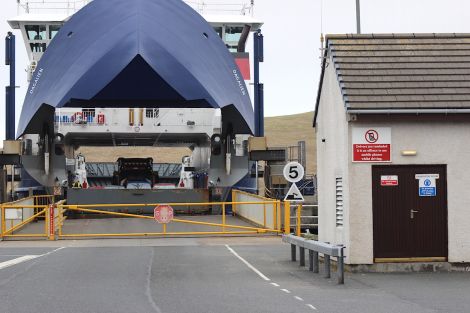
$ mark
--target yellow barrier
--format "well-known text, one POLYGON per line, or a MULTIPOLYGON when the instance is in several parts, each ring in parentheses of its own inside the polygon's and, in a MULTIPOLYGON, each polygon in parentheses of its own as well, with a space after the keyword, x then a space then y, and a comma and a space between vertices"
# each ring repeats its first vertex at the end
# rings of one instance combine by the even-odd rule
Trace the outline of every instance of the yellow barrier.
POLYGON ((235 189, 232 189, 232 201, 236 203, 232 208, 234 214, 252 223, 264 228, 271 228, 280 231, 282 222, 281 217, 281 209, 280 200, 268 198, 262 196, 235 189), (247 207, 246 203, 254 204, 258 204, 257 208, 253 208, 252 206, 247 207), (250 200, 256 199, 256 201, 243 201, 247 199, 250 200))
POLYGON ((233 225, 227 223, 226 216, 226 206, 230 205, 234 206, 242 204, 273 204, 277 206, 277 200, 271 200, 261 202, 257 201, 245 202, 216 202, 194 203, 158 203, 136 204, 99 204, 75 205, 68 205, 61 203, 57 204, 57 210, 60 214, 57 218, 58 222, 58 238, 77 237, 112 237, 141 236, 145 237, 150 236, 160 236, 169 235, 173 236, 184 235, 228 235, 271 233, 277 234, 283 231, 278 229, 253 226, 233 225), (95 233, 91 234, 85 233, 65 234, 63 229, 65 217, 64 214, 67 211, 74 211, 120 217, 136 218, 153 220, 154 216, 149 216, 137 214, 125 213, 93 209, 91 208, 111 207, 115 208, 124 207, 155 207, 162 204, 174 207, 185 206, 218 205, 222 206, 222 222, 220 223, 189 220, 180 218, 173 218, 170 223, 177 223, 190 224, 203 226, 220 227, 221 231, 167 231, 167 224, 162 224, 162 232, 156 232, 122 233, 95 233))
MULTIPOLYGON (((1 222, 0 230, 2 238, 19 237, 39 237, 51 240, 73 237, 135 237, 140 236, 144 237, 151 236, 233 235, 254 234, 270 234, 288 233, 290 229, 290 203, 282 203, 276 199, 270 199, 255 195, 256 201, 209 202, 197 203, 152 203, 130 204, 105 204, 67 205, 64 200, 52 205, 53 196, 38 196, 28 198, 29 204, 33 200, 34 205, 26 204, 23 200, 10 203, 0 204, 1 222), (154 216, 108 211, 100 208, 109 208, 155 207, 164 204, 174 207, 209 206, 222 206, 221 221, 200 221, 176 217, 168 224, 161 224, 161 231, 153 232, 118 233, 65 233, 64 228, 67 218, 67 212, 79 212, 119 217, 147 219, 153 220, 154 216), (250 224, 244 225, 234 225, 227 221, 227 208, 230 204, 233 215, 239 215, 242 206, 246 212, 246 206, 252 206, 252 210, 258 210, 257 215, 263 218, 258 222, 243 218, 250 224), (26 218, 19 223, 8 228, 5 216, 6 210, 19 208, 26 210, 34 210, 34 214, 26 218), (214 230, 188 231, 172 231, 171 226, 169 232, 168 227, 172 223, 188 224, 219 228, 214 230), (17 232, 33 221, 37 221, 38 217, 44 219, 44 227, 43 231, 32 234, 17 232)), ((244 193, 239 190, 233 193, 244 193)))
POLYGON ((5 205, 1 205, 0 209, 1 217, 0 222, 1 236, 2 238, 13 237, 47 237, 47 223, 45 223, 43 233, 33 233, 13 234, 26 226, 40 217, 46 216, 48 211, 48 206, 30 205, 22 205, 20 201, 16 201, 5 205), (21 217, 15 218, 10 220, 10 228, 7 229, 7 225, 6 212, 9 209, 21 209, 21 217), (25 219, 23 213, 25 209, 28 210, 33 210, 33 214, 25 219), (14 220, 18 221, 21 220, 18 224, 14 225, 14 220))

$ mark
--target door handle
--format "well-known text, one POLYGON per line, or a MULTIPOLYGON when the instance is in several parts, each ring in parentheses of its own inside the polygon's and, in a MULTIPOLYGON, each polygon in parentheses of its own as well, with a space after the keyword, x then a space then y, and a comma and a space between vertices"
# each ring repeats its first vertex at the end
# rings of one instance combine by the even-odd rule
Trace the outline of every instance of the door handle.
POLYGON ((418 213, 419 211, 411 209, 410 212, 410 218, 413 219, 414 219, 414 213, 418 213))

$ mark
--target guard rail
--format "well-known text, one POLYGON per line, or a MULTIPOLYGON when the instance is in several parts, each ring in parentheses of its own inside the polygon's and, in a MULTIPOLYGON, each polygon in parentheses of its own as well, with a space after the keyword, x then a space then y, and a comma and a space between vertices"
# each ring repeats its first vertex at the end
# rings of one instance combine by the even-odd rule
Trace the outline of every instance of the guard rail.
POLYGON ((290 234, 288 235, 282 235, 282 241, 291 244, 291 260, 296 262, 296 246, 299 246, 299 256, 300 266, 305 266, 305 249, 309 250, 309 270, 319 274, 319 253, 324 254, 325 278, 331 278, 331 257, 336 257, 337 261, 337 268, 338 284, 344 284, 344 246, 340 245, 334 245, 327 243, 307 239, 290 234))

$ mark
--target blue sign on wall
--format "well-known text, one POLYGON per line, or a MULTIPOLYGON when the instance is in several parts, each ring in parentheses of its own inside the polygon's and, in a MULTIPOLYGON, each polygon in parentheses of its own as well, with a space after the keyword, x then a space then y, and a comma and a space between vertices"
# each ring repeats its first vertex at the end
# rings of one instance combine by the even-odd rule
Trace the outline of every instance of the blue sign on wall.
POLYGON ((419 181, 419 196, 422 197, 431 197, 436 196, 437 191, 436 190, 436 179, 438 179, 440 175, 436 174, 417 174, 415 178, 420 180, 419 181))

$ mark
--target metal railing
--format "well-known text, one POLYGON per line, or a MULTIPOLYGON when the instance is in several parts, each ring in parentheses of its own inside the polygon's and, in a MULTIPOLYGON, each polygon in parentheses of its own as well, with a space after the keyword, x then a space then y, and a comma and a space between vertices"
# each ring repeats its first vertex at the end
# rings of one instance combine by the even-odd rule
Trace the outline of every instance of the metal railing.
POLYGON ((249 206, 241 204, 239 205, 235 204, 232 208, 232 213, 250 222, 263 227, 269 227, 275 229, 280 229, 281 224, 281 201, 274 199, 264 197, 259 195, 236 189, 232 189, 232 201, 238 201, 242 203, 248 201, 258 201, 259 204, 253 210, 253 206, 249 206))
POLYGON ((331 257, 335 257, 337 260, 337 274, 338 284, 344 284, 344 246, 340 245, 334 245, 327 243, 311 240, 290 234, 288 235, 283 235, 282 240, 291 245, 291 260, 296 262, 296 247, 299 247, 299 256, 300 266, 305 266, 305 249, 309 250, 309 270, 319 274, 319 253, 323 254, 325 270, 325 278, 331 278, 331 257))
POLYGON ((54 196, 45 195, 43 196, 33 196, 21 199, 13 202, 0 204, 0 215, 1 213, 0 223, 1 235, 2 239, 8 238, 21 237, 35 238, 36 237, 47 237, 49 229, 48 216, 49 208, 54 199, 54 196), (39 219, 44 219, 44 227, 37 226, 33 233, 24 232, 18 233, 24 229, 26 225, 38 220, 39 219))
POLYGON ((317 229, 318 227, 318 214, 316 215, 302 215, 302 214, 305 210, 303 209, 308 208, 318 208, 318 205, 308 204, 298 204, 295 209, 295 213, 294 215, 290 217, 290 219, 295 221, 296 222, 290 224, 295 228, 295 230, 296 236, 300 236, 302 229, 310 228, 314 228, 317 229), (309 223, 303 222, 307 219, 309 219, 317 222, 314 223, 309 223))
MULTIPOLYGON (((253 197, 255 200, 247 201, 180 203, 113 204, 113 209, 126 208, 156 207, 160 205, 169 205, 176 208, 180 206, 205 206, 210 207, 217 206, 221 208, 222 215, 208 216, 210 221, 194 220, 199 217, 188 218, 176 216, 169 224, 150 224, 151 231, 131 232, 87 233, 83 231, 75 232, 67 232, 66 226, 70 216, 74 213, 81 213, 83 218, 92 215, 115 217, 121 217, 154 220, 154 216, 109 211, 110 204, 69 205, 62 201, 53 204, 53 196, 40 196, 27 198, 13 203, 0 204, 1 222, 0 226, 2 239, 18 237, 33 237, 46 238, 50 240, 63 239, 74 237, 128 237, 213 235, 271 234, 290 233, 290 203, 284 203, 275 199, 270 199, 239 191, 235 191, 235 199, 241 195, 253 197), (209 229, 195 230, 178 230, 175 224, 184 224, 210 227, 209 229), (16 210, 21 210, 21 216, 16 223, 9 222, 10 217, 16 214, 16 210), (238 222, 231 223, 234 219, 232 215, 242 217, 246 224, 238 222), (28 230, 24 227, 28 225, 32 225, 28 230), (30 224, 41 219, 38 223, 30 224), (30 213, 23 214, 25 210, 30 213), (216 220, 220 217, 220 222, 216 220)), ((144 224, 144 228, 150 226, 144 224)), ((78 229, 82 230, 81 225, 78 229)))
POLYGON ((230 206, 238 208, 242 205, 250 205, 257 206, 262 205, 278 207, 278 200, 270 200, 268 201, 221 202, 193 203, 157 203, 135 204, 113 204, 112 208, 152 207, 156 207, 160 205, 168 205, 172 207, 186 206, 220 206, 222 209, 221 219, 220 223, 214 222, 199 221, 176 217, 172 219, 170 223, 166 224, 155 224, 161 227, 160 231, 151 232, 101 233, 68 233, 64 231, 65 221, 69 212, 79 212, 87 214, 96 214, 104 216, 134 218, 141 219, 154 220, 153 216, 138 214, 124 213, 105 210, 100 210, 100 208, 110 208, 109 204, 68 205, 63 203, 59 203, 55 206, 59 216, 55 220, 59 225, 52 226, 48 229, 57 229, 57 234, 51 234, 51 237, 60 239, 74 237, 74 238, 87 237, 128 237, 175 236, 212 235, 231 235, 254 234, 268 234, 266 233, 278 234, 284 232, 279 222, 275 227, 264 226, 256 224, 251 226, 238 225, 227 223, 228 212, 227 207, 230 206), (217 228, 216 230, 186 231, 169 231, 168 227, 177 224, 188 224, 213 227, 217 228))

